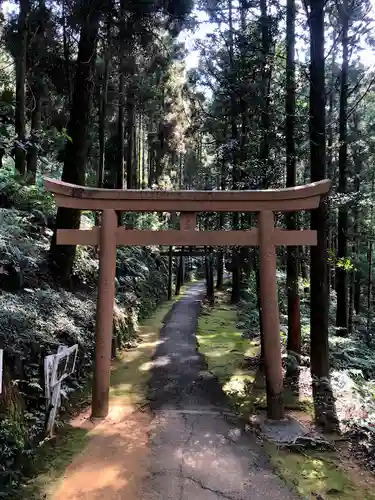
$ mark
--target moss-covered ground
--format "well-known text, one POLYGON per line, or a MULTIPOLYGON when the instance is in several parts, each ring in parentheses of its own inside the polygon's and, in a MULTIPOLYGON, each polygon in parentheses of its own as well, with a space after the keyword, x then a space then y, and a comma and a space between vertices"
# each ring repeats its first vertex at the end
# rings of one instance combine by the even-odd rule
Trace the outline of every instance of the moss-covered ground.
MULTIPOLYGON (((247 339, 238 327, 238 309, 229 303, 227 295, 219 292, 216 297, 215 305, 211 308, 205 307, 199 320, 197 335, 200 351, 206 358, 209 370, 218 378, 231 404, 247 419, 256 411, 264 409, 266 400, 264 378, 257 368, 257 356, 260 350, 259 341, 247 339)), ((306 450, 300 453, 278 448, 269 442, 264 444, 276 472, 305 499, 315 498, 344 500, 349 499, 368 500, 375 499, 375 492, 357 470, 352 470, 342 463, 337 453, 327 452, 313 452, 306 450)), ((286 408, 303 410, 307 413, 311 413, 311 401, 296 401, 292 394, 286 391, 286 408)))

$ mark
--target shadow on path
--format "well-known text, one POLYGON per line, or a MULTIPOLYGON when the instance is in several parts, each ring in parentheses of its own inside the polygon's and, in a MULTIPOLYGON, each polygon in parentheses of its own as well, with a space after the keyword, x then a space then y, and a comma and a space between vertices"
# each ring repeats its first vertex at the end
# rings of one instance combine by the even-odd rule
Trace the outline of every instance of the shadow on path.
POLYGON ((267 498, 274 500, 286 500, 297 498, 272 471, 264 454, 254 436, 246 434, 235 415, 230 413, 225 396, 216 378, 209 374, 203 356, 198 352, 195 333, 204 290, 203 284, 195 284, 188 289, 180 301, 175 304, 160 333, 160 343, 155 353, 149 391, 150 406, 153 413, 153 420, 149 437, 150 450, 143 466, 146 472, 137 498, 144 500, 213 500, 218 499, 241 500, 259 500, 267 498))

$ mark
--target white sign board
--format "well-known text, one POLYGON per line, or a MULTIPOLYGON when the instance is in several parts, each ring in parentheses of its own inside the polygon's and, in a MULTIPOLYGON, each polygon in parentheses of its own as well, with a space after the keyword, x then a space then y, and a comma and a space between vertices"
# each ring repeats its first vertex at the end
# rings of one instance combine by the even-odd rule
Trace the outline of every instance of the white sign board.
POLYGON ((2 392, 2 388, 3 370, 3 349, 0 349, 0 395, 2 392))
POLYGON ((66 378, 74 372, 75 366, 78 349, 78 344, 76 344, 71 347, 61 346, 58 349, 58 353, 54 358, 54 363, 52 373, 51 384, 52 388, 57 384, 62 382, 66 378))
POLYGON ((47 425, 47 429, 49 433, 52 433, 57 410, 61 403, 61 385, 64 379, 65 379, 74 372, 78 350, 78 344, 70 347, 64 346, 59 346, 57 354, 46 356, 44 362, 45 384, 45 396, 49 404, 49 417, 47 425))

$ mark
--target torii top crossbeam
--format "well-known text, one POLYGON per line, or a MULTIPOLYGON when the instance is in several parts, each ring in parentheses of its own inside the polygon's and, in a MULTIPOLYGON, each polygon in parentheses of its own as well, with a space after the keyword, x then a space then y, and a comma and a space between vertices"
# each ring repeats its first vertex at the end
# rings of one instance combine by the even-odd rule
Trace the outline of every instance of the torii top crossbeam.
POLYGON ((45 188, 54 194, 57 205, 69 208, 92 210, 100 210, 111 209, 130 212, 150 212, 154 211, 175 212, 232 212, 287 211, 306 210, 316 208, 321 199, 330 189, 331 181, 324 180, 302 186, 280 189, 235 191, 169 191, 108 189, 85 187, 45 178, 45 188))
POLYGON ((116 245, 220 246, 247 246, 260 245, 260 289, 264 342, 264 353, 267 383, 267 409, 269 418, 280 419, 284 417, 282 368, 276 274, 276 245, 317 245, 316 231, 306 230, 285 230, 274 227, 274 212, 282 212, 314 209, 318 207, 322 198, 328 193, 331 183, 328 179, 303 186, 282 189, 251 191, 171 191, 99 189, 74 185, 46 178, 44 187, 54 195, 57 207, 103 211, 101 226, 91 230, 57 229, 57 243, 68 245, 100 245, 99 287, 97 307, 96 342, 92 410, 93 417, 106 417, 108 413, 108 404, 114 300, 115 296, 116 245), (257 212, 259 226, 245 231, 196 231, 196 214, 200 212, 257 212), (128 230, 117 225, 116 211, 129 212, 180 212, 180 229, 156 231, 128 230))
MULTIPOLYGON (((129 230, 119 227, 115 236, 117 245, 137 246, 157 245, 194 246, 248 246, 259 245, 259 233, 257 228, 244 231, 196 231, 196 212, 269 212, 306 210, 315 208, 319 205, 321 197, 329 191, 330 181, 326 180, 303 186, 283 189, 252 191, 169 191, 100 189, 74 185, 55 180, 45 179, 46 190, 53 192, 57 206, 76 209, 97 210, 113 210, 131 212, 181 212, 180 230, 149 231, 129 230)), ((60 229, 57 234, 57 243, 67 245, 97 245, 99 241, 99 227, 91 230, 60 229)), ((290 231, 274 228, 273 237, 275 245, 316 245, 316 233, 309 231, 290 231)))

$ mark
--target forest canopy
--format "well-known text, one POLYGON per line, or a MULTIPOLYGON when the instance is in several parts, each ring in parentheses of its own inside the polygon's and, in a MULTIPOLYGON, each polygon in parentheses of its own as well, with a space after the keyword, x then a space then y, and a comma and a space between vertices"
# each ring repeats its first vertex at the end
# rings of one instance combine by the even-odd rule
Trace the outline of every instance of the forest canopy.
MULTIPOLYGON (((88 285, 92 294, 97 276, 97 255, 94 249, 56 245, 56 230, 99 224, 95 214, 57 207, 42 186, 44 175, 80 185, 125 189, 247 190, 291 187, 330 178, 333 186, 328 200, 311 213, 276 215, 277 227, 291 229, 315 228, 319 246, 278 248, 280 310, 285 321, 285 346, 292 371, 299 370, 301 356, 309 356, 317 422, 330 429, 337 425, 330 378, 333 369, 342 362, 351 369, 360 366, 362 379, 368 382, 375 378, 375 364, 368 359, 374 344, 374 253, 375 127, 374 12, 371 0, 77 0, 21 0, 1 2, 0 28, 0 288, 22 302, 25 289, 48 288, 69 294, 88 285)), ((118 249, 118 300, 129 314, 125 327, 133 331, 132 313, 145 317, 167 293, 166 260, 157 249, 118 249)), ((255 297, 246 327, 262 335, 259 295, 259 250, 236 247, 232 250, 217 248, 206 264, 219 289, 223 288, 225 269, 231 273, 230 294, 232 303, 239 304, 252 292, 255 297)), ((201 213, 198 219, 200 229, 248 229, 256 224, 256 215, 251 213, 201 213)), ((118 214, 119 223, 127 227, 155 229, 177 227, 171 214, 123 214, 118 214)), ((39 376, 42 349, 36 348, 35 379, 39 376)), ((20 342, 9 357, 9 365, 24 350, 20 342)), ((0 347, 14 340, 0 331, 0 347)), ((179 287, 183 260, 175 265, 179 287)), ((11 375, 25 376, 25 368, 19 365, 11 375)), ((78 321, 88 326, 91 310, 78 321)), ((92 362, 84 358, 81 371, 92 362)))

